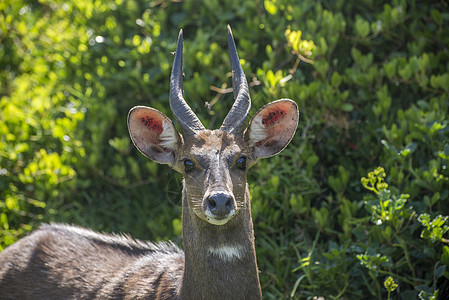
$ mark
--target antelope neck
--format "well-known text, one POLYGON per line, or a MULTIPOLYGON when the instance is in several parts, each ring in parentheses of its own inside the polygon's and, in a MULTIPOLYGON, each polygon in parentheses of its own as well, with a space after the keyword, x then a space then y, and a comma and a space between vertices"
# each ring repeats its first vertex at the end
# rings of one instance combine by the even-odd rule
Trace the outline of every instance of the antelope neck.
POLYGON ((249 192, 247 188, 246 194, 247 200, 245 205, 234 218, 224 225, 212 225, 196 216, 190 209, 183 189, 183 241, 185 256, 185 266, 181 293, 182 299, 262 299, 255 253, 253 227, 250 213, 249 192))

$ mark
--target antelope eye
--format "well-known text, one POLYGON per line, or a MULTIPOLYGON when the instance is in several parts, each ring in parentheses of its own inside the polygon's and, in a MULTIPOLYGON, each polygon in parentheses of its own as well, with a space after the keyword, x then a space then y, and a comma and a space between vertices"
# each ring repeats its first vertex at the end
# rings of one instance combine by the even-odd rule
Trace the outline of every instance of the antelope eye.
POLYGON ((184 168, 186 173, 188 173, 194 170, 195 168, 195 164, 190 160, 186 159, 185 161, 184 159, 184 168))
POLYGON ((244 171, 246 170, 246 158, 247 157, 243 156, 239 158, 238 158, 236 162, 236 167, 241 170, 244 171))

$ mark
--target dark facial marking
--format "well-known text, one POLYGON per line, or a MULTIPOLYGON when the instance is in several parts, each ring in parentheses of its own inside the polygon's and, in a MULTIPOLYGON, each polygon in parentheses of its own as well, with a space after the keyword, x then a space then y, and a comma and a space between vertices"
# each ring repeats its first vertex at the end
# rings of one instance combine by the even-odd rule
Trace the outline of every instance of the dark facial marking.
POLYGON ((155 120, 155 119, 148 116, 144 116, 146 117, 141 117, 141 121, 145 127, 146 127, 158 133, 159 134, 161 134, 163 130, 161 121, 155 120))
POLYGON ((265 126, 269 126, 274 124, 281 119, 286 115, 285 111, 278 109, 271 111, 262 118, 262 124, 265 126))

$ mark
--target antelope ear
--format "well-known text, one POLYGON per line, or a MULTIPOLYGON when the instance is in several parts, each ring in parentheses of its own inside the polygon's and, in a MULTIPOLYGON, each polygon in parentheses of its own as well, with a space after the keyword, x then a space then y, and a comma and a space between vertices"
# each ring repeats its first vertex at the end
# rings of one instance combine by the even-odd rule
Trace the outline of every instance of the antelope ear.
POLYGON ((283 150, 291 140, 296 130, 299 116, 297 104, 293 101, 289 99, 281 99, 270 103, 261 108, 251 120, 249 125, 244 134, 248 145, 253 148, 253 156, 255 159, 273 156, 283 150))
POLYGON ((141 106, 136 106, 129 111, 128 118, 128 127, 131 139, 138 150, 147 157, 159 163, 166 164, 174 164, 175 160, 176 152, 180 145, 182 140, 174 125, 171 120, 158 110, 152 108, 141 106))

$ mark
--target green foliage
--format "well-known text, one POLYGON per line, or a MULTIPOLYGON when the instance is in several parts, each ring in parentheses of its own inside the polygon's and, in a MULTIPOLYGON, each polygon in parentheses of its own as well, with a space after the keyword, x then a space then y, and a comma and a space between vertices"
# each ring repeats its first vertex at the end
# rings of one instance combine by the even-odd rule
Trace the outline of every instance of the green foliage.
POLYGON ((421 236, 422 238, 429 239, 435 242, 439 241, 448 243, 449 241, 448 239, 443 238, 443 235, 449 230, 449 226, 445 225, 448 218, 448 216, 444 216, 444 217, 440 215, 436 217, 431 221, 429 214, 421 214, 417 220, 426 228, 422 231, 421 236))
POLYGON ((126 123, 126 112, 134 105, 152 106, 171 116, 168 106, 168 83, 178 30, 183 27, 185 38, 184 52, 185 94, 189 103, 208 128, 217 128, 232 104, 229 60, 227 56, 226 25, 232 25, 243 68, 250 84, 254 111, 268 102, 282 97, 295 99, 300 108, 300 125, 291 145, 278 156, 260 162, 249 174, 258 261, 264 299, 278 299, 288 297, 303 299, 323 296, 327 299, 435 299, 448 293, 449 267, 448 227, 449 205, 449 22, 448 5, 443 1, 412 1, 398 0, 382 3, 371 1, 300 1, 282 0, 244 1, 238 5, 231 1, 170 1, 112 0, 98 1, 8 0, 0 4, 0 248, 6 247, 43 222, 68 222, 106 231, 122 231, 143 239, 180 241, 180 177, 168 168, 149 161, 137 152, 129 141, 126 123))
POLYGON ((398 284, 394 282, 393 278, 390 275, 389 278, 388 276, 384 282, 384 286, 388 293, 388 295, 387 299, 390 299, 390 294, 397 289, 398 285, 398 284))

